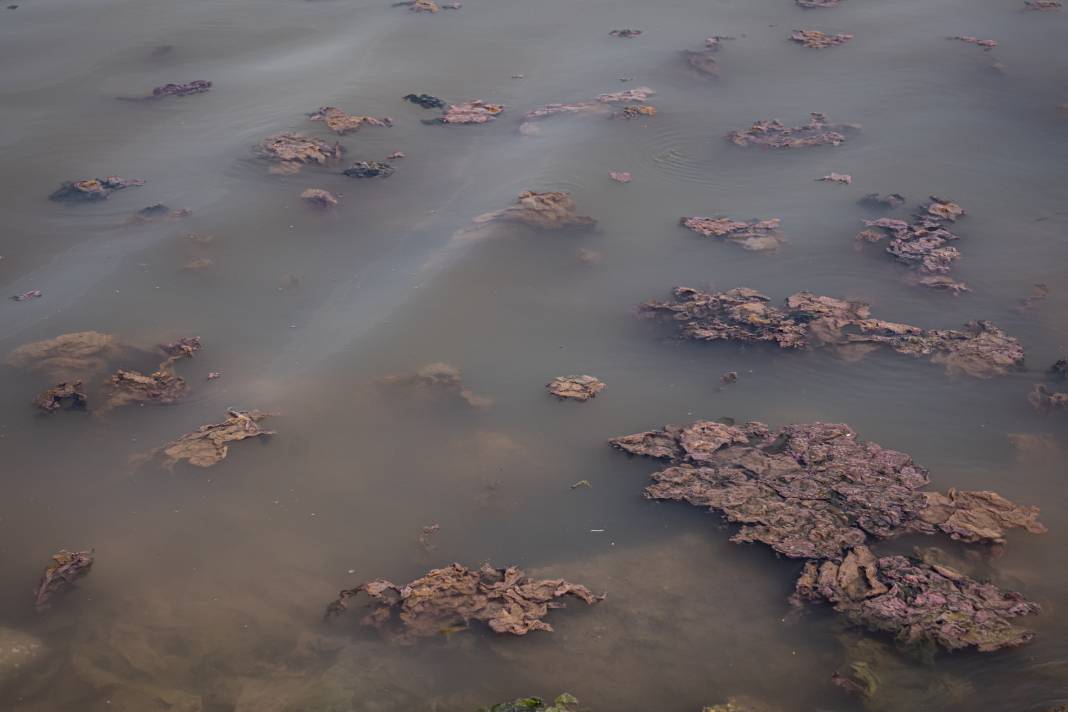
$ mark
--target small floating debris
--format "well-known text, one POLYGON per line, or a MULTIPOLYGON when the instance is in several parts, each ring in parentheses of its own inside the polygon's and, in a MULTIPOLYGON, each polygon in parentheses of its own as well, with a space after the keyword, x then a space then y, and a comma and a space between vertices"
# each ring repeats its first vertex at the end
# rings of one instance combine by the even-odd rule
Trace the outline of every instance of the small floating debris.
POLYGON ((476 408, 484 408, 492 405, 492 399, 478 395, 470 388, 463 384, 460 370, 446 363, 436 362, 427 365, 414 372, 393 374, 382 377, 379 381, 383 385, 395 387, 403 387, 414 395, 438 397, 443 396, 457 396, 470 406, 476 408))
POLYGON ((35 601, 35 607, 39 611, 49 608, 54 597, 69 590, 74 587, 77 580, 88 574, 94 560, 93 551, 70 552, 64 549, 52 556, 52 561, 44 572, 36 590, 35 601))
POLYGON ((87 396, 82 390, 82 381, 74 381, 72 382, 61 382, 39 394, 34 399, 34 405, 46 412, 53 412, 62 408, 66 404, 70 409, 86 407, 87 401, 87 396))
POLYGON ((375 177, 386 178, 390 177, 396 171, 390 164, 376 161, 360 161, 341 172, 346 176, 356 178, 371 178, 375 177))
POLYGON ((457 10, 461 8, 461 3, 457 2, 443 3, 439 5, 432 0, 402 0, 404 1, 392 3, 392 7, 407 7, 414 12, 419 12, 436 13, 443 9, 450 9, 457 10))
POLYGON ((571 596, 591 605, 601 601, 605 596, 596 596, 584 586, 573 584, 562 579, 532 580, 518 567, 499 569, 485 563, 479 570, 471 570, 456 562, 447 567, 432 570, 422 577, 402 587, 386 580, 373 580, 354 588, 340 591, 338 599, 327 607, 326 618, 342 615, 348 608, 350 600, 364 592, 371 600, 371 612, 362 619, 361 624, 374 627, 401 642, 412 642, 416 639, 440 635, 444 629, 466 630, 472 621, 485 622, 493 632, 501 634, 523 635, 536 630, 552 632, 552 626, 543 621, 551 609, 563 607, 562 597, 571 596))
POLYGON ((702 236, 719 238, 733 243, 747 250, 758 251, 774 250, 782 244, 780 227, 782 222, 779 218, 746 222, 725 218, 701 217, 684 217, 679 220, 681 225, 702 236))
POLYGON ((393 160, 406 158, 406 154, 400 151, 396 151, 387 156, 387 160, 393 160))
POLYGON ((192 337, 181 337, 171 342, 164 343, 159 345, 159 349, 168 356, 175 357, 193 357, 202 347, 202 339, 198 336, 192 337))
POLYGON ((643 30, 638 30, 626 28, 624 29, 616 29, 609 32, 610 36, 625 38, 634 38, 643 34, 643 30))
POLYGON ((344 150, 340 143, 331 143, 315 138, 292 132, 284 132, 267 137, 257 146, 256 151, 261 157, 279 164, 280 173, 297 173, 303 164, 315 164, 324 165, 334 160, 340 160, 344 150))
POLYGON ((957 204, 948 199, 931 196, 930 202, 920 207, 911 222, 889 218, 883 218, 863 221, 866 229, 857 236, 858 240, 876 243, 887 237, 891 238, 885 251, 924 276, 916 282, 921 285, 958 292, 969 291, 967 285, 947 277, 952 265, 960 256, 960 251, 947 243, 961 239, 946 227, 964 215, 964 210, 957 204))
POLYGON ((731 131, 726 138, 738 146, 754 145, 777 149, 810 147, 824 145, 836 146, 846 141, 844 132, 860 129, 857 124, 833 124, 828 122, 825 114, 812 112, 809 123, 798 127, 787 127, 777 119, 757 121, 744 131, 731 131))
POLYGON ((149 223, 160 219, 167 220, 174 220, 184 218, 192 215, 192 210, 185 208, 181 208, 173 209, 166 205, 161 203, 157 203, 141 209, 126 219, 125 224, 129 225, 149 223))
POLYGON ((584 479, 574 483, 570 485, 570 489, 573 490, 580 488, 587 488, 592 489, 593 485, 589 480, 584 479))
POLYGON ((987 51, 991 50, 997 46, 997 42, 992 39, 981 39, 971 36, 952 36, 947 39, 958 40, 967 43, 976 45, 987 51))
POLYGON ((1050 11, 1062 9, 1063 4, 1060 0, 1025 0, 1024 4, 1026 10, 1035 11, 1050 11))
POLYGON ((1054 411, 1068 409, 1068 392, 1059 392, 1051 391, 1046 385, 1036 383, 1028 397, 1029 401, 1034 408, 1041 413, 1047 414, 1054 411))
POLYGON ((822 49, 838 45, 844 44, 853 38, 853 34, 839 34, 829 35, 817 30, 794 30, 790 39, 803 45, 804 47, 816 49, 822 49))
POLYGON ((795 0, 796 4, 801 8, 808 9, 824 8, 826 9, 838 7, 840 3, 840 0, 795 0))
POLYGON ((170 83, 160 86, 154 88, 151 94, 141 97, 117 97, 122 100, 145 100, 160 99, 169 96, 183 97, 201 93, 205 93, 211 90, 213 83, 207 80, 195 80, 185 83, 170 83))
POLYGON ((643 116, 654 116, 658 113, 656 107, 645 105, 633 105, 625 107, 615 115, 628 119, 637 118, 643 116))
POLYGON ((409 94, 403 97, 405 100, 418 105, 425 109, 440 108, 445 108, 447 102, 437 97, 426 94, 409 94))
POLYGON ((461 124, 483 124, 494 120, 504 109, 503 105, 487 103, 479 99, 449 105, 442 116, 432 120, 428 120, 427 123, 461 124))
POLYGON ((337 206, 339 201, 332 193, 324 189, 314 188, 308 188, 301 193, 300 198, 311 204, 326 208, 337 206))
POLYGON ((593 376, 585 375, 573 375, 553 378, 546 386, 550 393, 560 399, 568 399, 580 401, 587 401, 595 397, 605 388, 606 384, 593 376))
POLYGON ((631 182, 632 178, 632 174, 628 172, 610 172, 609 177, 613 180, 620 183, 627 183, 631 182))
POLYGON ((832 347, 844 357, 859 358, 883 346, 903 355, 929 358, 932 362, 944 365, 949 373, 985 378, 1003 375, 1024 368, 1024 352, 1018 341, 988 321, 970 321, 958 330, 929 329, 871 318, 869 304, 800 292, 787 298, 784 310, 771 306, 769 297, 745 287, 720 292, 707 292, 685 287, 675 288, 672 302, 647 302, 639 308, 641 314, 669 319, 678 328, 681 338, 702 341, 771 342, 784 349, 804 349, 814 345, 832 347))
POLYGON ((98 178, 64 182, 61 186, 48 197, 52 200, 81 200, 94 201, 107 199, 112 192, 130 187, 141 186, 146 182, 140 179, 124 179, 117 176, 110 176, 102 179, 98 178))
POLYGON ((42 297, 43 293, 38 289, 33 289, 10 297, 13 301, 22 302, 42 297))
POLYGON ((502 210, 477 216, 475 222, 481 224, 493 221, 518 222, 532 227, 549 230, 560 229, 592 229, 596 224, 596 220, 591 217, 577 215, 577 206, 569 193, 560 191, 547 192, 525 191, 518 196, 515 204, 502 210))
POLYGON ((206 379, 208 381, 212 381, 220 379, 222 377, 222 373, 213 371, 207 374, 206 379))
POLYGON ((723 373, 720 377, 720 381, 722 385, 728 385, 736 383, 739 377, 737 371, 730 371, 723 373))
POLYGON ((842 174, 833 172, 820 178, 815 179, 816 181, 831 182, 848 185, 852 183, 852 176, 848 174, 842 174))
POLYGON ((388 117, 379 118, 362 115, 350 115, 338 107, 320 107, 316 112, 307 115, 310 121, 321 121, 332 131, 340 135, 358 131, 363 125, 385 127, 392 127, 393 123, 392 119, 388 117))
POLYGON ((162 464, 169 470, 180 461, 185 460, 194 466, 205 468, 214 465, 227 457, 230 443, 254 437, 272 436, 275 432, 262 429, 258 423, 271 415, 257 410, 245 411, 231 409, 227 411, 228 418, 221 423, 204 425, 195 431, 137 458, 140 461, 150 460, 161 452, 166 456, 162 464))
POLYGON ((418 538, 418 542, 420 546, 424 551, 429 552, 437 548, 436 544, 431 541, 431 537, 437 533, 440 529, 440 524, 437 523, 421 527, 421 532, 418 538))

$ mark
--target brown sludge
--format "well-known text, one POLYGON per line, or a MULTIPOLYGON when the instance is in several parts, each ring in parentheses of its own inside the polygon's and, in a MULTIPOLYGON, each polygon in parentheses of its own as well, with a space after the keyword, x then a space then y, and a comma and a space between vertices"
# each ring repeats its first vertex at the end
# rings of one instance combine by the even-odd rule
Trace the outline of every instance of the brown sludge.
POLYGON ((446 396, 457 396, 473 408, 483 408, 492 405, 492 399, 478 395, 471 389, 463 384, 460 370, 446 363, 436 362, 427 365, 414 372, 387 375, 380 379, 380 383, 389 386, 403 386, 416 395, 433 397, 446 396))
POLYGON ((871 318, 868 304, 799 292, 789 297, 783 310, 772 306, 768 297, 748 287, 709 293, 686 287, 675 288, 673 301, 644 303, 639 309, 643 315, 669 318, 676 324, 682 338, 703 341, 770 342, 787 349, 800 349, 812 346, 833 346, 844 355, 863 356, 865 351, 884 346, 902 354, 927 358, 946 367, 951 374, 959 373, 980 378, 998 376, 1023 367, 1024 353, 1018 341, 987 321, 968 322, 959 330, 928 329, 871 318))
POLYGON ((903 195, 896 193, 881 195, 877 193, 872 193, 864 196, 858 201, 860 204, 872 207, 889 208, 894 208, 905 204, 906 199, 903 195))
POLYGON ((144 455, 136 457, 134 461, 146 461, 161 453, 166 456, 162 464, 168 471, 181 460, 186 460, 192 465, 199 467, 209 467, 228 457, 229 443, 249 438, 275 435, 274 431, 265 430, 258 424, 272 414, 256 410, 246 411, 231 409, 227 411, 228 417, 222 423, 202 425, 198 429, 144 455))
POLYGON ((493 221, 516 222, 532 227, 546 230, 567 229, 592 229, 597 223, 592 217, 577 215, 575 202, 569 193, 560 191, 547 192, 525 191, 518 196, 515 204, 502 210, 478 216, 474 222, 481 224, 493 221))
POLYGON ((326 190, 314 188, 308 188, 302 192, 300 197, 309 203, 322 207, 333 207, 338 205, 338 200, 333 194, 326 190))
POLYGON ((65 401, 69 401, 68 406, 72 408, 84 408, 87 402, 87 396, 82 390, 82 381, 61 382, 39 394, 34 399, 34 405, 47 412, 51 412, 61 409, 65 401))
POLYGON ((545 385, 550 393, 560 399, 570 399, 580 401, 586 401, 595 397, 604 389, 606 384, 593 376, 585 375, 572 375, 570 376, 557 377, 545 385))
POLYGON ((72 588, 77 580, 88 573, 94 561, 92 551, 73 552, 62 550, 52 556, 52 561, 43 574, 35 593, 35 605, 38 611, 44 610, 50 606, 53 597, 72 588))
POLYGON ((747 250, 756 251, 774 250, 783 243, 780 230, 781 219, 756 220, 748 222, 734 220, 729 218, 693 217, 684 217, 679 220, 681 225, 702 236, 719 238, 737 245, 747 250))
POLYGON ((705 41, 705 47, 700 50, 682 50, 681 54, 689 66, 701 75, 715 78, 719 78, 719 67, 714 55, 718 52, 722 40, 733 39, 733 37, 721 36, 710 36, 705 41))
POLYGON ((1042 384, 1035 384, 1031 392, 1028 397, 1029 401, 1035 409, 1042 413, 1047 413, 1068 408, 1068 392, 1062 392, 1052 391, 1046 386, 1042 384))
POLYGON ((98 178, 64 182, 61 186, 48 197, 52 200, 81 200, 94 201, 107 199, 112 192, 129 187, 143 186, 146 181, 139 179, 126 179, 116 176, 109 176, 102 179, 98 178))
POLYGON ((1019 506, 992 492, 929 492, 922 489, 929 483, 927 471, 906 454, 863 441, 845 424, 812 423, 789 425, 775 431, 756 421, 739 426, 699 420, 686 426, 673 425, 608 441, 623 452, 668 461, 669 467, 653 474, 646 498, 682 501, 721 512, 727 520, 742 525, 731 541, 764 543, 785 557, 809 559, 797 587, 796 600, 828 600, 858 625, 895 634, 910 642, 929 640, 950 649, 973 646, 985 651, 1027 642, 1032 634, 1007 623, 1004 618, 1038 610, 1019 596, 974 581, 934 563, 897 556, 875 560, 865 544, 908 534, 942 534, 971 543, 1002 544, 1006 529, 1019 527, 1038 534, 1046 530, 1037 520, 1038 508, 1019 506))
POLYGON ((793 600, 797 602, 829 602, 853 623, 874 630, 890 633, 903 643, 932 643, 949 650, 972 648, 986 652, 1023 645, 1031 641, 1035 633, 1013 624, 1010 619, 1039 612, 1039 606, 1015 592, 1006 592, 989 583, 982 583, 947 567, 900 556, 876 557, 867 547, 859 546, 850 551, 842 562, 808 562, 798 580, 793 600))
POLYGON ((495 119, 504 109, 503 105, 493 104, 477 99, 466 102, 449 105, 437 122, 448 124, 480 124, 489 122, 495 119))
POLYGON ((540 130, 533 122, 553 116, 568 115, 597 115, 609 117, 623 115, 618 112, 613 112, 610 105, 632 102, 645 103, 650 96, 655 95, 655 91, 645 86, 617 92, 604 93, 591 100, 567 104, 563 103, 555 103, 547 104, 527 112, 524 117, 524 122, 519 129, 520 133, 527 135, 536 135, 540 130))
POLYGON ((332 143, 293 132, 283 132, 264 139, 257 147, 257 151, 262 157, 279 164, 275 172, 284 173, 297 173, 303 164, 315 164, 324 165, 333 160, 340 160, 344 150, 340 143, 332 143))
POLYGON ((393 125, 392 119, 388 117, 379 118, 362 115, 350 115, 339 107, 320 107, 316 112, 307 115, 310 121, 322 121, 332 131, 340 135, 357 131, 364 125, 372 126, 389 127, 393 125))
POLYGON ((826 145, 836 146, 846 141, 844 132, 859 129, 857 124, 833 124, 828 122, 825 114, 812 112, 809 123, 796 127, 787 127, 777 119, 757 121, 744 131, 731 131, 726 138, 738 146, 754 145, 777 149, 790 148, 799 148, 826 145))
POLYGON ((371 611, 360 621, 364 625, 373 626, 399 642, 405 643, 469 627, 472 621, 485 622, 495 633, 521 635, 537 630, 552 632, 553 628, 543 620, 552 609, 566 606, 559 599, 569 595, 591 605, 603 599, 582 586, 561 579, 531 580, 517 567, 498 569, 486 564, 476 571, 455 563, 447 567, 432 570, 422 577, 402 587, 385 580, 375 580, 340 592, 338 599, 327 606, 326 617, 339 616, 349 608, 350 600, 364 592, 371 600, 371 611))
POLYGON ((921 207, 910 221, 888 218, 863 221, 866 229, 857 236, 862 241, 876 243, 885 238, 891 238, 886 250, 899 261, 914 269, 920 276, 915 282, 920 285, 946 290, 955 293, 970 291, 967 285, 948 276, 951 266, 960 256, 960 251, 947 243, 961 238, 948 229, 948 225, 964 215, 963 208, 948 199, 931 196, 931 202, 921 207))
POLYGON ((799 43, 808 48, 821 49, 843 44, 852 39, 854 35, 848 34, 839 34, 829 35, 817 30, 794 30, 791 36, 791 40, 799 43))
POLYGON ((13 350, 6 361, 9 365, 48 375, 58 381, 71 381, 90 377, 102 371, 112 362, 123 354, 124 348, 115 336, 95 331, 86 331, 65 334, 49 339, 25 344, 13 350))
POLYGON ((1016 310, 1022 312, 1034 308, 1036 304, 1046 299, 1050 292, 1049 286, 1041 282, 1033 285, 1030 293, 1026 298, 1022 299, 1016 310))

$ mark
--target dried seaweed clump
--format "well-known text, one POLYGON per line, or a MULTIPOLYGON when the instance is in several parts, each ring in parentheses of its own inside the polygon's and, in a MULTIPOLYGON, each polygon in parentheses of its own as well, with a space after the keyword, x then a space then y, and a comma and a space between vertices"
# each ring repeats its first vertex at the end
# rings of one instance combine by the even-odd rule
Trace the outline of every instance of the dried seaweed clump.
POLYGON ((478 99, 449 105, 441 117, 428 123, 461 124, 480 124, 487 123, 495 119, 504 109, 503 105, 488 103, 478 99))
POLYGON ((331 144, 325 141, 293 132, 283 132, 264 139, 257 147, 257 152, 266 159, 280 164, 281 172, 297 172, 303 164, 315 164, 324 165, 333 160, 340 160, 344 149, 339 143, 331 144))
POLYGON ((986 51, 990 51, 997 46, 997 42, 992 39, 979 39, 973 36, 953 36, 948 39, 963 41, 962 42, 976 45, 982 48, 986 51))
POLYGON ((58 201, 67 200, 76 201, 80 200, 91 201, 106 200, 114 191, 144 185, 145 181, 140 179, 124 179, 117 176, 110 176, 102 179, 98 178, 64 182, 57 190, 50 194, 49 199, 58 201))
POLYGON ((566 115, 578 115, 625 116, 628 109, 639 114, 642 107, 647 111, 653 107, 627 106, 620 112, 613 112, 610 105, 632 103, 642 104, 655 94, 654 90, 645 86, 616 92, 602 93, 593 99, 574 103, 550 103, 529 111, 524 115, 524 123, 519 127, 522 134, 534 134, 539 130, 532 122, 553 116, 566 115))
POLYGON ((845 132, 860 128, 855 124, 833 124, 828 122, 826 116, 821 113, 812 113, 809 123, 796 127, 787 127, 777 119, 757 121, 744 131, 731 131, 726 138, 738 146, 757 145, 775 149, 808 147, 824 145, 839 145, 846 140, 845 132))
POLYGON ((521 635, 537 630, 552 632, 553 628, 543 620, 551 609, 565 607, 559 599, 569 595, 591 605, 603 599, 582 586, 561 579, 533 580, 517 567, 498 569, 486 564, 476 571, 455 563, 447 567, 432 570, 422 577, 402 587, 385 580, 373 580, 354 588, 340 591, 338 599, 327 606, 326 617, 341 615, 348 609, 350 600, 364 592, 371 600, 370 612, 361 620, 362 624, 376 627, 403 643, 468 628, 473 621, 485 622, 495 633, 521 635))
POLYGON ((808 48, 821 49, 843 44, 852 39, 854 35, 848 34, 839 34, 829 35, 817 30, 794 30, 791 36, 791 40, 799 43, 808 48))
POLYGON ((906 454, 860 440, 846 424, 813 423, 789 425, 771 433, 763 423, 752 422, 740 427, 709 421, 698 421, 686 426, 677 425, 609 440, 612 446, 627 453, 670 461, 671 466, 652 475, 654 482, 644 493, 649 499, 682 501, 722 512, 728 520, 743 525, 732 541, 765 543, 779 553, 792 558, 840 559, 844 551, 873 539, 886 539, 909 533, 942 534, 971 543, 1002 544, 1006 529, 1021 528, 1036 534, 1047 531, 1038 521, 1038 508, 1017 505, 992 492, 950 490, 945 494, 921 490, 929 483, 927 472, 906 454))
POLYGON ((53 412, 63 407, 64 402, 67 402, 69 408, 84 408, 87 402, 87 396, 82 390, 82 382, 77 380, 72 382, 61 382, 39 394, 34 399, 34 404, 39 408, 47 412, 53 412))
POLYGON ((308 188, 302 192, 300 197, 304 200, 312 204, 326 208, 338 206, 338 200, 332 193, 324 189, 308 188))
POLYGON ((513 701, 499 703, 489 707, 482 707, 476 712, 578 712, 578 699, 567 693, 563 693, 555 698, 552 702, 547 702, 538 697, 519 698, 513 701))
POLYGON ((645 315, 670 318, 677 326, 682 338, 703 341, 772 342, 783 348, 801 349, 811 346, 833 346, 848 355, 863 356, 867 351, 883 346, 901 354, 928 358, 947 367, 947 371, 982 378, 998 376, 1023 367, 1024 353, 1018 341, 987 321, 968 322, 959 330, 929 329, 871 318, 868 304, 799 292, 789 297, 783 310, 772 306, 768 297, 748 287, 708 293, 686 287, 675 288, 673 301, 641 304, 640 312, 645 315))
POLYGON ((561 399, 568 399, 580 401, 586 401, 592 399, 605 388, 606 384, 593 376, 585 375, 573 375, 553 378, 546 386, 551 394, 561 399))
POLYGON ((89 377, 103 370, 112 362, 121 356, 124 350, 117 338, 112 335, 94 331, 84 331, 65 334, 49 339, 22 345, 11 352, 6 362, 12 366, 46 374, 58 381, 74 381, 84 377, 89 377))
POLYGON ((474 221, 481 224, 493 221, 516 222, 532 227, 546 230, 567 229, 592 229, 596 224, 596 220, 591 217, 577 215, 575 202, 569 193, 560 191, 547 192, 525 191, 518 196, 515 204, 502 210, 480 215, 474 221))
POLYGON ((708 77, 719 78, 719 67, 714 55, 718 52, 722 40, 734 38, 723 36, 711 36, 706 39, 704 48, 700 50, 682 50, 681 54, 688 66, 700 74, 708 77))
POLYGON ((749 222, 739 221, 728 218, 694 217, 684 217, 679 220, 681 225, 702 236, 719 238, 737 245, 747 250, 758 251, 774 250, 783 243, 780 229, 781 219, 754 220, 749 222))
POLYGON ((174 342, 160 345, 160 348, 167 356, 155 372, 146 375, 136 371, 120 369, 112 375, 107 384, 108 395, 104 407, 104 411, 134 403, 155 402, 161 404, 174 404, 188 393, 189 387, 186 381, 174 372, 174 363, 179 359, 192 357, 202 347, 199 337, 181 338, 174 342))
POLYGON ((394 374, 383 377, 380 381, 383 385, 404 387, 416 395, 430 396, 453 395, 458 396, 469 405, 475 408, 487 407, 492 404, 492 400, 477 394, 470 388, 463 384, 460 370, 446 363, 437 362, 429 364, 414 372, 394 374))
POLYGON ((379 118, 361 115, 351 115, 336 107, 321 107, 315 112, 308 115, 310 121, 322 121, 332 131, 340 135, 357 131, 364 125, 372 126, 391 127, 393 123, 392 119, 388 117, 379 118))
POLYGON ((797 601, 827 599, 856 623, 873 630, 890 631, 911 642, 927 640, 951 649, 974 646, 984 651, 1028 641, 1031 634, 1005 623, 1004 617, 1038 610, 1020 597, 974 581, 937 564, 897 556, 875 560, 865 545, 906 534, 942 534, 971 543, 1002 544, 1006 529, 1019 527, 1038 534, 1046 530, 1037 520, 1038 508, 1019 506, 992 492, 925 492, 929 474, 906 454, 863 441, 845 424, 814 423, 789 425, 773 432, 757 421, 738 426, 708 420, 615 438, 609 444, 627 453, 669 461, 669 466, 654 475, 645 495, 649 499, 682 501, 721 512, 727 520, 742 525, 731 541, 764 543, 784 556, 809 560, 797 586, 797 601))
POLYGON ((76 581, 88 573, 94 561, 93 551, 71 552, 64 549, 52 556, 52 561, 44 572, 36 590, 35 599, 35 605, 38 611, 48 608, 51 604, 53 597, 74 587, 76 581))
POLYGON ((228 416, 222 423, 203 425, 195 431, 137 458, 137 460, 148 460, 161 452, 166 456, 163 462, 163 466, 170 469, 181 460, 186 460, 192 465, 199 467, 209 467, 228 457, 229 443, 240 441, 248 438, 275 435, 274 431, 265 430, 258 423, 271 415, 257 410, 245 411, 231 409, 226 412, 228 416))
POLYGON ((961 239, 947 227, 965 213, 960 206, 948 199, 931 196, 931 202, 921 207, 910 221, 887 218, 863 221, 867 229, 858 235, 858 239, 874 243, 890 237, 886 251, 899 261, 915 269, 921 276, 918 283, 924 286, 949 290, 955 293, 970 290, 966 285, 947 276, 953 263, 960 257, 960 250, 947 243, 961 239))
POLYGON ((1037 613, 1040 607, 1016 592, 1002 591, 992 584, 979 582, 947 567, 901 556, 876 557, 867 547, 857 546, 840 562, 808 562, 797 583, 794 600, 798 602, 829 602, 852 622, 870 629, 890 633, 905 643, 933 643, 949 650, 972 648, 985 652, 1024 645, 1033 639, 1034 633, 1013 624, 1012 618, 1037 613))

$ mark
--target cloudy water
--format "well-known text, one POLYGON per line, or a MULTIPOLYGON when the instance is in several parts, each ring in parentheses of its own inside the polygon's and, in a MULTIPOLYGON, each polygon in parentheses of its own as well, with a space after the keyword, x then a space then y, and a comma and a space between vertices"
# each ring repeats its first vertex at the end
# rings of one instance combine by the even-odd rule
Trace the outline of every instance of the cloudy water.
POLYGON ((522 696, 574 693, 588 709, 691 711, 746 696, 773 710, 1045 710, 1068 703, 1068 575, 1062 561, 1068 522, 1068 417, 1036 412, 1026 396, 1048 368, 1068 353, 1068 117, 1068 13, 1026 11, 1021 0, 843 0, 837 8, 804 10, 791 1, 473 0, 431 15, 367 0, 225 0, 221 2, 14 0, 0 15, 0 284, 6 297, 39 290, 42 296, 0 305, 0 644, 32 653, 0 653, 0 709, 21 712, 228 712, 465 711, 522 696), (826 605, 795 611, 787 601, 803 563, 728 540, 737 528, 700 508, 641 497, 659 463, 611 450, 609 437, 721 416, 770 424, 841 422, 930 469, 931 489, 988 489, 1040 509, 1046 535, 1011 532, 999 557, 942 537, 904 538, 876 545, 878 554, 935 546, 974 575, 1042 604, 1042 613, 1018 621, 1037 635, 1027 646, 990 653, 895 649, 892 637, 852 627, 826 605), (942 366, 885 350, 853 362, 826 350, 679 341, 671 324, 637 318, 638 303, 669 298, 674 287, 759 289, 776 303, 800 290, 871 303, 874 317, 939 329, 987 318, 1022 343, 1028 368, 987 380, 947 374, 942 366), (452 562, 519 566, 536 578, 566 578, 608 598, 549 612, 553 632, 498 636, 479 622, 404 646, 361 624, 363 600, 338 620, 322 620, 337 592, 380 577, 402 584, 452 562), (876 246, 855 241, 866 217, 906 218, 933 193, 963 206, 954 276, 972 289, 958 296, 909 284, 910 270, 876 246), (231 443, 228 458, 207 469, 135 458, 225 415, 228 408, 267 410, 274 436, 231 443), (155 371, 158 344, 197 335, 203 350, 172 365, 191 387, 179 403, 104 408, 106 378, 117 368, 155 371), (842 145, 778 151, 732 145, 723 136, 763 118, 801 126, 813 111, 860 127, 842 145), (511 205, 522 191, 568 191, 596 229, 544 230, 474 218, 511 205), (341 142, 344 160, 279 176, 253 147, 283 130, 341 142), (693 215, 782 220, 782 246, 758 253, 684 229, 678 219, 693 215), (85 330, 113 335, 115 345, 97 362, 56 367, 7 357, 21 345, 85 330), (520 131, 527 110, 645 86, 655 116, 554 116, 520 131), (38 613, 33 591, 55 551, 94 549, 92 572, 38 613), (441 113, 403 100, 407 93, 504 104, 501 116, 481 126, 426 123, 441 113), (47 200, 63 181, 115 175, 146 181, 93 203, 47 200), (85 380, 89 410, 37 411, 33 396, 66 377, 85 380), (339 137, 305 117, 323 105, 394 121, 339 137), (555 401, 543 385, 563 374, 593 374, 608 386, 586 403, 555 401), (457 368, 468 395, 427 393, 404 378, 435 362, 457 368), (680 56, 718 34, 719 79, 699 75, 680 56), (869 697, 849 695, 830 680, 858 662, 877 679, 869 697), (117 101, 197 78, 214 82, 210 92, 145 101, 117 101), (797 28, 854 35, 846 44, 816 51, 788 40, 797 28), (399 150, 390 178, 349 178, 339 172, 354 161, 382 161, 399 150), (857 204, 868 193, 904 193, 907 204, 887 211, 857 204), (339 205, 323 209, 299 198, 307 187, 332 191, 339 205), (155 203, 190 214, 130 220, 155 203), (1037 282, 1049 286, 1048 297, 1018 309, 1037 282), (998 40, 994 50, 946 38, 958 35, 998 40), (834 172, 853 176, 849 185, 814 180, 834 172), (623 27, 644 30, 636 39, 609 36, 623 27))

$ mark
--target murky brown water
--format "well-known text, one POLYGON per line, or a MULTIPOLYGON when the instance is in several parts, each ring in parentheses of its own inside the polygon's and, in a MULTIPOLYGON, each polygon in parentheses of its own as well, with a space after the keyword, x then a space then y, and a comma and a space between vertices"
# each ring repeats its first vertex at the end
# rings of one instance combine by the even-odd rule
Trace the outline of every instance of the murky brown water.
POLYGON ((1042 507, 1047 536, 1013 536, 991 575, 1044 605, 1034 644, 1011 652, 903 658, 880 709, 1039 710, 1068 702, 1065 456, 1056 450, 1028 458, 1012 450, 1007 433, 1047 433, 1064 446, 1068 418, 1035 414, 1024 397, 1047 365, 1068 351, 1068 218, 1064 207, 1067 121, 1054 108, 1068 99, 1068 13, 1026 13, 1016 0, 845 2, 836 10, 804 12, 787 0, 739 2, 465 2, 462 11, 420 16, 384 3, 292 0, 205 2, 27 0, 0 15, 1 284, 8 295, 40 288, 42 299, 0 304, 0 350, 74 330, 100 329, 138 346, 198 333, 206 348, 180 369, 195 391, 182 405, 36 416, 28 402, 47 380, 6 366, 0 379, 0 625, 41 637, 49 654, 0 691, 0 708, 28 712, 463 710, 524 694, 573 693, 594 710, 692 710, 744 693, 789 710, 860 710, 828 681, 846 655, 848 628, 826 611, 785 622, 796 565, 757 547, 731 545, 717 517, 639 497, 654 465, 610 452, 605 439, 671 422, 728 415, 778 425, 815 419, 848 422, 864 437, 910 453, 931 470, 934 487, 988 488, 1042 507), (799 289, 866 299, 883 318, 946 328, 974 318, 990 318, 1024 343, 1032 370, 985 382, 947 378, 938 366, 884 354, 850 365, 825 354, 675 343, 668 328, 634 319, 633 305, 679 286, 755 287, 777 300, 799 289), (321 609, 340 589, 377 576, 407 582, 433 566, 489 560, 584 583, 610 595, 602 605, 553 613, 556 632, 506 640, 478 630, 411 647, 391 646, 349 620, 324 625, 321 609), (957 275, 975 290, 957 298, 904 285, 902 268, 875 249, 855 253, 852 238, 869 212, 855 201, 869 191, 949 195, 967 209, 957 275), (393 129, 369 128, 341 139, 353 161, 406 152, 389 180, 352 180, 324 168, 271 177, 250 148, 265 135, 290 128, 326 135, 302 116, 324 104, 396 120, 393 129), (131 468, 128 457, 220 417, 228 406, 277 410, 275 439, 240 443, 212 470, 131 468), (475 215, 508 205, 522 189, 568 190, 600 227, 586 236, 503 229, 476 243, 452 239, 475 215), (800 123, 813 110, 865 128, 841 147, 774 153, 735 148, 721 136, 760 117, 800 123), (641 85, 654 87, 659 115, 638 121, 549 120, 540 136, 519 135, 520 114, 533 107, 641 85), (488 410, 391 398, 374 379, 441 360, 459 366, 472 389, 495 400, 488 410), (782 217, 788 245, 768 256, 701 239, 676 226, 680 214, 782 217), (32 610, 32 589, 51 552, 95 546, 98 563, 76 591, 42 616, 32 610), (431 113, 401 100, 410 92, 502 102, 509 111, 492 125, 469 127, 424 126, 431 113), (148 180, 99 204, 62 205, 45 200, 62 180, 114 174, 148 180), (587 405, 551 401, 542 384, 561 373, 594 373, 609 387, 587 405), (720 51, 721 80, 702 80, 683 67, 676 54, 714 34, 736 36, 720 51), (113 100, 166 83, 200 78, 216 82, 211 93, 142 104, 113 100), (854 33, 852 43, 817 53, 785 40, 795 26, 854 33), (185 221, 118 227, 129 214, 156 201, 194 211, 185 221), (336 211, 314 211, 296 197, 312 185, 344 194, 336 211), (1051 297, 1026 314, 1013 308, 1036 281, 1051 285, 1051 297), (958 33, 998 39, 995 52, 943 39, 958 33), (440 523, 432 552, 418 546, 421 526, 440 523), (851 187, 812 181, 831 171, 852 173, 851 187), (606 35, 620 26, 646 30, 634 41, 606 35), (725 370, 742 374, 732 388, 716 388, 725 370), (608 171, 632 171, 630 185, 612 183, 608 171), (181 266, 202 257, 214 267, 194 273, 181 266), (579 249, 600 252, 600 264, 583 264, 579 249), (216 236, 207 247, 189 241, 190 232, 216 236))

